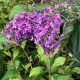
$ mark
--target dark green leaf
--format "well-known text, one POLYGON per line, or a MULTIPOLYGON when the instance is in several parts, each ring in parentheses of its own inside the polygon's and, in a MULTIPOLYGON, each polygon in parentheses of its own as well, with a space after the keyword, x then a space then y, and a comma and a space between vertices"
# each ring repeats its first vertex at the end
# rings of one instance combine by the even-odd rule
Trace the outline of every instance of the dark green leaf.
POLYGON ((15 62, 15 65, 16 71, 19 67, 20 61, 19 60, 15 60, 14 64, 15 62))
POLYGON ((9 80, 11 78, 18 77, 18 75, 15 70, 8 70, 5 74, 1 80, 9 80))
POLYGON ((72 52, 74 57, 78 59, 80 62, 80 21, 78 19, 74 25, 74 29, 71 34, 67 45, 68 49, 68 50, 72 52))

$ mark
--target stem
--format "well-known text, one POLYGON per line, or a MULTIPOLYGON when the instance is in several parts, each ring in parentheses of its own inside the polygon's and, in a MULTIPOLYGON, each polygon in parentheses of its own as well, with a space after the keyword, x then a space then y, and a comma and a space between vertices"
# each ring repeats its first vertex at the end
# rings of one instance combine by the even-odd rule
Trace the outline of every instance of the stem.
POLYGON ((13 64, 14 69, 19 77, 20 78, 22 79, 20 80, 24 80, 24 78, 22 78, 15 66, 15 59, 14 61, 12 57, 11 56, 11 60, 13 64))
POLYGON ((51 78, 52 75, 51 74, 51 69, 52 63, 52 59, 50 57, 50 63, 49 74, 49 80, 53 80, 51 78))
MULTIPOLYGON (((18 45, 24 52, 30 64, 32 70, 32 64, 30 59, 25 49, 23 48, 18 44, 18 45)), ((32 80, 34 80, 34 77, 32 77, 32 80)))
POLYGON ((52 80, 52 73, 51 73, 52 61, 54 57, 58 50, 58 48, 55 52, 54 50, 54 54, 50 53, 49 60, 50 58, 50 62, 49 73, 49 80, 52 80))

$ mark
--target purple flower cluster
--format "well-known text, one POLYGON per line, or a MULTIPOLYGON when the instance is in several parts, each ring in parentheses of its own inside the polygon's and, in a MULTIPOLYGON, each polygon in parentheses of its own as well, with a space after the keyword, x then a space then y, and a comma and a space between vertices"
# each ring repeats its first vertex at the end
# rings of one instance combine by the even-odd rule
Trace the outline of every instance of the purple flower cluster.
POLYGON ((32 28, 31 29, 32 26, 30 20, 29 21, 30 17, 26 15, 28 14, 27 13, 24 9, 20 14, 15 15, 14 19, 9 22, 6 27, 3 31, 4 34, 6 38, 7 38, 11 41, 18 42, 18 43, 24 40, 25 39, 30 38, 32 35, 32 30, 31 32, 32 28))
POLYGON ((60 35, 59 37, 59 33, 60 27, 63 22, 63 20, 61 18, 59 13, 54 13, 50 7, 51 6, 47 6, 44 10, 43 12, 37 11, 33 11, 29 13, 27 13, 27 12, 23 10, 21 13, 16 15, 13 20, 8 23, 6 27, 3 31, 4 34, 6 38, 7 38, 12 41, 14 41, 18 43, 19 43, 24 40, 29 38, 29 39, 34 41, 35 44, 41 44, 44 49, 45 53, 48 54, 51 52, 54 52, 56 48, 58 48, 60 44, 59 42, 61 37, 60 35))

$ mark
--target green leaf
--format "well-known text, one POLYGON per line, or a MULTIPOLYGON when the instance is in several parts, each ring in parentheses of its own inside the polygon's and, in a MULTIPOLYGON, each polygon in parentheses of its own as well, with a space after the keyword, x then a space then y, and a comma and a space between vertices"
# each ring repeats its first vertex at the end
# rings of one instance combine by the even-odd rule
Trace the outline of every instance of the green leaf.
POLYGON ((33 78, 28 76, 27 75, 26 80, 31 80, 33 78))
POLYGON ((67 22, 63 29, 63 34, 66 35, 73 31, 74 27, 72 24, 67 24, 67 22))
POLYGON ((18 69, 20 62, 19 60, 15 60, 15 68, 18 69))
POLYGON ((20 78, 15 78, 13 79, 9 79, 12 80, 23 80, 20 78))
POLYGON ((77 68, 73 68, 72 71, 74 73, 80 74, 80 67, 75 67, 77 68))
POLYGON ((73 54, 70 52, 68 53, 69 57, 73 57, 73 54))
POLYGON ((66 66, 64 70, 65 74, 71 74, 71 70, 70 66, 66 66))
POLYGON ((43 67, 36 67, 32 68, 32 69, 30 73, 29 77, 38 75, 42 73, 43 67))
POLYGON ((25 39, 24 41, 22 41, 21 46, 22 48, 26 48, 25 47, 27 41, 25 39))
POLYGON ((7 52, 8 51, 3 51, 7 56, 11 57, 11 53, 9 51, 7 52))
POLYGON ((13 70, 14 68, 14 64, 12 60, 10 60, 9 62, 8 60, 7 66, 7 70, 13 70))
POLYGON ((53 63, 51 68, 53 73, 54 69, 64 64, 66 59, 65 57, 59 57, 55 59, 54 63, 53 63))
POLYGON ((38 45, 38 47, 37 51, 40 56, 43 56, 44 55, 44 51, 41 45, 38 45))
POLYGON ((73 57, 77 58, 80 62, 80 21, 78 20, 76 20, 76 23, 74 25, 74 29, 71 34, 69 38, 67 46, 69 51, 73 53, 73 57))
POLYGON ((48 69, 50 66, 50 61, 49 56, 45 55, 44 54, 41 58, 41 61, 43 61, 47 67, 48 69))
POLYGON ((37 51, 39 55, 39 57, 41 60, 42 61, 43 61, 48 68, 51 66, 49 65, 50 63, 49 55, 48 57, 45 53, 44 55, 44 51, 41 45, 38 45, 38 47, 37 51))
POLYGON ((0 0, 0 2, 2 2, 6 4, 9 3, 10 0, 0 0))
POLYGON ((33 10, 34 8, 34 6, 30 4, 28 4, 28 8, 29 10, 33 10))
POLYGON ((40 76, 40 80, 47 80, 45 78, 41 77, 40 76))
POLYGON ((15 14, 19 14, 21 11, 25 9, 25 5, 21 4, 19 4, 15 6, 11 9, 9 17, 10 21, 15 15, 15 14))
POLYGON ((13 60, 17 57, 19 53, 19 49, 15 47, 13 50, 13 60))
POLYGON ((18 77, 18 75, 15 70, 8 70, 5 74, 1 80, 10 80, 8 79, 12 78, 18 77))
POLYGON ((9 43, 9 40, 4 37, 0 36, 0 50, 4 49, 3 48, 2 44, 5 43, 9 43))
POLYGON ((40 11, 42 11, 43 10, 46 5, 47 7, 47 4, 40 4, 42 5, 38 5, 33 9, 40 11))
POLYGON ((68 80, 69 80, 71 76, 69 75, 53 75, 54 80, 65 80, 63 79, 68 80))
POLYGON ((27 71, 31 65, 29 62, 28 64, 24 66, 25 70, 27 71))

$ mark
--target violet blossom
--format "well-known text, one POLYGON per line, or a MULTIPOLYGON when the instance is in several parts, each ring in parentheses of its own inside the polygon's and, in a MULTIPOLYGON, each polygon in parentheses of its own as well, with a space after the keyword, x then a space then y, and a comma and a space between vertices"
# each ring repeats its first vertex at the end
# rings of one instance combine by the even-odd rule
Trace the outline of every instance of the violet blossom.
POLYGON ((43 12, 39 11, 33 11, 29 13, 25 11, 22 11, 21 13, 14 16, 14 19, 9 22, 3 31, 5 37, 12 41, 12 40, 18 43, 19 43, 26 39, 30 39, 30 40, 34 41, 34 42, 36 45, 39 44, 43 47, 45 55, 46 54, 53 53, 58 47, 59 49, 60 43, 61 34, 60 36, 59 34, 61 33, 59 32, 60 28, 61 24, 62 26, 63 20, 62 18, 61 20, 60 13, 54 13, 51 8, 50 6, 47 6, 44 10, 43 12))
POLYGON ((59 4, 55 4, 54 7, 56 9, 60 8, 59 7, 59 4))

